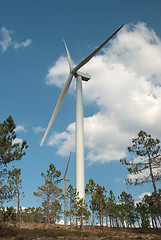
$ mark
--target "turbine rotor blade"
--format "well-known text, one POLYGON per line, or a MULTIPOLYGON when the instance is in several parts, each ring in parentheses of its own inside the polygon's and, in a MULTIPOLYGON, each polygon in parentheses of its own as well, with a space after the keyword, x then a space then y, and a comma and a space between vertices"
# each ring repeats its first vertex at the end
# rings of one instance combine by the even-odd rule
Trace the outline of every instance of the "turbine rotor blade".
POLYGON ((65 179, 67 172, 70 160, 71 156, 71 151, 70 154, 67 165, 64 175, 63 179, 65 179))
POLYGON ((63 40, 66 50, 68 58, 69 65, 70 69, 71 72, 73 68, 73 63, 68 49, 64 39, 63 40))
POLYGON ((61 106, 66 95, 72 80, 73 74, 70 73, 65 84, 63 89, 62 90, 58 100, 52 116, 49 123, 44 135, 40 145, 41 147, 49 131, 56 116, 61 106))
POLYGON ((99 50, 100 52, 100 49, 104 47, 107 42, 112 38, 113 38, 113 36, 117 34, 117 33, 123 26, 123 25, 117 29, 110 37, 106 40, 94 51, 87 57, 84 59, 75 67, 74 68, 72 71, 73 75, 75 75, 77 71, 89 61, 99 50))

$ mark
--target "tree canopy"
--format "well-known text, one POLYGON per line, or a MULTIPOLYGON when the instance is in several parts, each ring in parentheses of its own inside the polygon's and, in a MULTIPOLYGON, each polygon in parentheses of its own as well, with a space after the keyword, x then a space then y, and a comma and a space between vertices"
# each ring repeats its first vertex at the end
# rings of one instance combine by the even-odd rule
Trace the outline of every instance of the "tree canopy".
POLYGON ((26 141, 18 142, 16 140, 17 135, 16 134, 16 125, 11 115, 8 118, 1 123, 0 124, 0 201, 1 201, 12 198, 12 195, 7 190, 8 188, 5 182, 9 173, 9 165, 11 162, 21 160, 24 155, 25 155, 25 151, 28 147, 27 143, 26 141))
POLYGON ((25 156, 25 150, 28 148, 27 143, 26 141, 21 142, 23 143, 13 141, 17 138, 15 131, 16 127, 16 125, 11 115, 7 118, 7 119, 2 122, 4 123, 0 123, 0 164, 1 166, 5 165, 5 166, 9 163, 16 160, 21 160, 23 156, 24 154, 25 156))
POLYGON ((50 223, 50 217, 51 205, 53 209, 52 202, 53 202, 57 203, 56 199, 59 198, 61 193, 62 193, 62 188, 61 190, 58 186, 57 188, 57 183, 59 182, 59 178, 61 174, 62 173, 58 170, 56 168, 53 164, 50 164, 46 174, 45 173, 41 173, 41 175, 44 179, 45 183, 41 186, 38 186, 37 192, 34 192, 34 195, 43 199, 43 206, 46 217, 46 221, 49 225, 50 223))
POLYGON ((161 149, 160 142, 159 138, 153 139, 150 134, 148 134, 144 131, 141 130, 138 134, 137 138, 133 138, 132 141, 132 145, 128 147, 128 150, 131 154, 129 158, 131 159, 127 159, 125 158, 120 160, 121 163, 126 165, 128 166, 128 170, 130 174, 128 179, 125 181, 129 184, 132 185, 139 185, 145 183, 151 182, 153 186, 154 192, 157 199, 159 210, 160 208, 160 215, 161 213, 161 205, 160 201, 158 197, 156 183, 158 181, 161 179, 161 149), (131 158, 132 155, 132 160, 131 158))

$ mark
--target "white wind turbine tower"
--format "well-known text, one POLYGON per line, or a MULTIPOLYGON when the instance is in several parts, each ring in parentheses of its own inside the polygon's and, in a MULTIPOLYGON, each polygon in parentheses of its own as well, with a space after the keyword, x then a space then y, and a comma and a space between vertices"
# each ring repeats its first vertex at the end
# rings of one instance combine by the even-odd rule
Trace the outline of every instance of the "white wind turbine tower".
POLYGON ((73 75, 76 79, 76 125, 75 132, 76 160, 76 188, 78 193, 79 191, 79 198, 85 198, 84 181, 84 132, 83 111, 83 107, 82 86, 82 79, 83 81, 87 81, 91 78, 90 77, 87 73, 83 73, 79 71, 78 70, 86 64, 99 50, 103 48, 108 41, 123 27, 123 25, 120 27, 105 41, 94 51, 87 57, 80 62, 77 66, 73 67, 73 65, 72 60, 65 42, 64 43, 66 48, 68 59, 70 71, 68 77, 60 95, 53 113, 40 145, 41 147, 47 135, 56 116, 68 91, 70 85, 73 77, 73 75))
MULTIPOLYGON (((66 176, 68 169, 69 164, 71 156, 71 153, 70 153, 66 168, 63 179, 62 178, 63 182, 63 186, 64 200, 64 209, 66 213, 67 210, 67 200, 66 196, 67 188, 67 181, 70 181, 70 179, 66 178, 66 176)), ((67 218, 65 213, 64 222, 64 224, 67 225, 67 218)))

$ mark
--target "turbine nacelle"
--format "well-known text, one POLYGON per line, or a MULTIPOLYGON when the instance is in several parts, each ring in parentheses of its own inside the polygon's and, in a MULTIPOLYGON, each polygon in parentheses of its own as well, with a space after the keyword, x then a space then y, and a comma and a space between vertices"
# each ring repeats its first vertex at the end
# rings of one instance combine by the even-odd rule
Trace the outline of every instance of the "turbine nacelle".
POLYGON ((89 80, 91 77, 89 74, 78 71, 77 72, 75 75, 76 79, 78 76, 81 76, 82 80, 85 81, 89 81, 89 80))
POLYGON ((66 178, 62 180, 66 181, 71 181, 71 179, 70 179, 69 179, 66 178))

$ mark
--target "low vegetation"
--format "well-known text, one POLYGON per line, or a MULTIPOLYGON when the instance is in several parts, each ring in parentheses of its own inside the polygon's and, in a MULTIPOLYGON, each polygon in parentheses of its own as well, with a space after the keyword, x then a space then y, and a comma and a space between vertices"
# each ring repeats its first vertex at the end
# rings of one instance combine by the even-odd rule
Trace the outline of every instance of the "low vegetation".
POLYGON ((77 239, 84 239, 84 240, 88 239, 99 240, 97 239, 106 240, 104 239, 111 240, 127 240, 131 239, 131 240, 135 239, 144 240, 160 240, 161 238, 161 229, 148 229, 114 228, 104 227, 102 228, 98 227, 84 226, 81 231, 80 228, 65 226, 50 225, 50 228, 45 228, 47 229, 42 230, 42 225, 40 224, 28 224, 21 226, 19 223, 19 226, 11 226, 6 228, 2 228, 4 229, 0 231, 0 239, 3 240, 7 239, 18 240, 49 240, 64 239, 68 240, 68 239, 72 240, 77 239))

